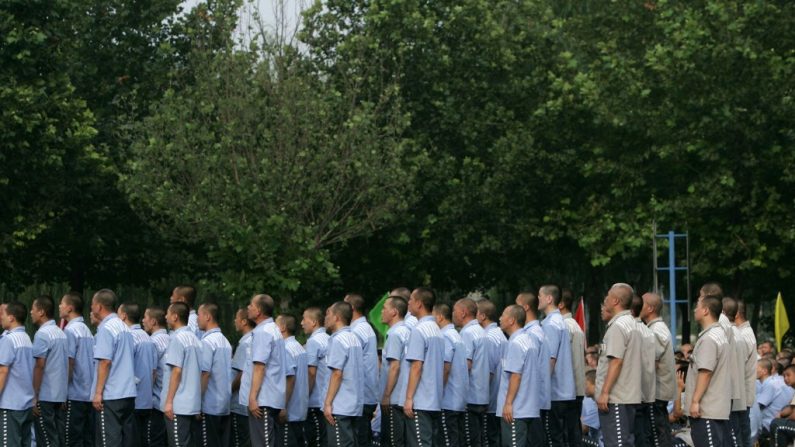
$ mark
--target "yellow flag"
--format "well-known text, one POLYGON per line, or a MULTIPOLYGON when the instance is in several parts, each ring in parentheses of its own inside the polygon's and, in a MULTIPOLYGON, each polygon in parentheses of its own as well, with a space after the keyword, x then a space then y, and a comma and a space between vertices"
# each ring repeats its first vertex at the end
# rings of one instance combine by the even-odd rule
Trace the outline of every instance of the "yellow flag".
POLYGON ((780 291, 777 297, 775 308, 775 336, 777 345, 777 349, 780 353, 783 336, 789 329, 790 325, 784 303, 780 291))

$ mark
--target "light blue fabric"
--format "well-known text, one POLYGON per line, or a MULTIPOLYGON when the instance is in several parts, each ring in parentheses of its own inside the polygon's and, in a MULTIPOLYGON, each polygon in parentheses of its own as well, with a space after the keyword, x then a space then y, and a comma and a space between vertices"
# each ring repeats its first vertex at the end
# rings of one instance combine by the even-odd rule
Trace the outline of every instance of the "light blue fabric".
POLYGON ((195 310, 190 310, 188 321, 188 327, 200 341, 203 336, 203 331, 200 330, 198 324, 198 318, 197 314, 195 310))
POLYGON ((33 345, 24 327, 20 326, 6 333, 0 340, 0 366, 6 366, 9 370, 4 388, 0 392, 0 409, 7 410, 25 410, 31 408, 34 395, 32 380, 34 361, 32 349, 33 345))
POLYGON ((325 329, 321 327, 315 330, 307 341, 305 349, 307 354, 307 365, 312 366, 316 368, 315 383, 309 396, 308 408, 321 408, 322 409, 325 397, 325 391, 328 385, 329 377, 330 372, 326 363, 326 358, 328 343, 330 338, 325 329))
POLYGON ((546 338, 547 348, 551 358, 556 359, 556 365, 551 374, 551 400, 558 401, 575 400, 575 390, 572 359, 570 334, 563 318, 559 310, 555 310, 547 315, 541 324, 546 338))
POLYGON ((328 347, 327 362, 329 369, 342 371, 343 377, 339 389, 332 402, 332 414, 340 416, 361 416, 364 402, 364 372, 362 362, 362 349, 360 339, 346 326, 337 331, 331 336, 328 347))
POLYGON ((365 317, 360 317, 352 322, 350 327, 352 332, 358 337, 362 346, 363 353, 364 383, 365 387, 364 400, 364 404, 370 405, 374 405, 379 402, 378 389, 378 366, 377 339, 372 327, 367 321, 365 317))
POLYGON ((600 429, 600 423, 598 413, 598 407, 594 399, 586 396, 583 400, 581 415, 581 420, 583 424, 591 428, 600 429))
POLYGON ((201 365, 201 373, 210 372, 209 380, 202 401, 202 413, 217 416, 227 416, 230 411, 231 387, 232 355, 232 349, 230 343, 217 327, 204 333, 201 342, 202 346, 201 365))
POLYGON ((93 356, 94 340, 93 335, 85 324, 83 317, 76 317, 69 321, 64 330, 67 338, 67 357, 74 360, 71 380, 68 387, 67 396, 68 400, 84 402, 88 402, 92 401, 92 384, 96 368, 95 361, 93 356))
POLYGON ((761 415, 760 423, 763 428, 769 430, 771 422, 784 407, 788 406, 792 399, 795 390, 785 384, 782 376, 776 375, 767 378, 761 385, 757 397, 757 403, 760 407, 761 415))
MULTIPOLYGON (((250 354, 252 332, 250 331, 242 336, 239 341, 232 360, 233 378, 239 373, 241 373, 245 370, 247 360, 250 354)), ((242 395, 247 396, 250 390, 249 386, 244 387, 243 378, 241 374, 240 388, 236 391, 232 392, 230 402, 230 412, 244 416, 248 416, 247 406, 241 404, 240 397, 242 395)))
POLYGON ((160 411, 164 411, 169 390, 171 375, 175 366, 181 368, 180 375, 181 379, 172 403, 174 414, 179 415, 198 415, 201 411, 201 343, 189 327, 184 326, 171 333, 170 341, 165 356, 166 366, 163 382, 163 386, 160 398, 160 411))
MULTIPOLYGON (((416 327, 411 330, 404 364, 401 369, 405 366, 407 372, 405 379, 407 384, 410 364, 415 361, 422 361, 422 371, 418 385, 413 396, 413 410, 440 411, 443 397, 443 374, 444 352, 444 339, 433 316, 426 316, 420 319, 416 327)), ((405 403, 405 399, 401 404, 405 403)))
POLYGON ((306 420, 308 405, 308 396, 307 355, 305 349, 296 340, 294 336, 285 339, 285 350, 287 355, 287 359, 288 368, 285 375, 291 376, 295 376, 294 388, 290 399, 287 405, 287 417, 289 422, 298 422, 306 420))
MULTIPOLYGON (((387 339, 382 354, 383 359, 382 368, 385 384, 388 377, 387 373, 391 361, 398 361, 401 366, 405 356, 407 344, 411 331, 411 329, 402 321, 393 325, 387 332, 387 339)), ((405 399, 406 387, 406 383, 401 382, 400 377, 403 371, 399 371, 398 380, 397 380, 390 396, 390 404, 398 406, 401 399, 405 399)))
POLYGON ((501 360, 504 347, 507 342, 507 338, 497 323, 491 323, 485 329, 487 337, 486 339, 487 345, 487 352, 489 360, 489 371, 490 375, 489 392, 490 395, 487 413, 492 414, 496 414, 497 398, 501 376, 501 360))
POLYGON ((46 361, 41 384, 38 395, 39 401, 48 402, 67 402, 68 375, 67 336, 56 324, 54 320, 49 320, 40 326, 34 335, 33 346, 33 353, 34 359, 44 358, 46 361))
MULTIPOLYGON (((107 360, 111 361, 110 371, 103 390, 102 396, 103 400, 114 400, 136 397, 136 390, 134 370, 134 350, 133 339, 128 327, 119 318, 116 313, 111 313, 103 319, 98 327, 93 352, 96 361, 107 360)), ((92 383, 92 390, 96 390, 97 380, 95 373, 92 383)))
POLYGON ((136 390, 135 409, 142 409, 149 410, 153 408, 153 372, 157 370, 158 355, 157 350, 149 335, 138 325, 131 325, 130 331, 133 338, 134 348, 134 353, 136 390))
POLYGON ((550 386, 551 378, 549 368, 549 361, 550 357, 545 338, 544 332, 538 320, 527 323, 524 327, 522 331, 534 338, 539 347, 539 351, 538 373, 540 389, 539 398, 542 410, 547 410, 551 409, 551 393, 550 386))
MULTIPOLYGON (((265 365, 265 376, 257 396, 258 406, 279 409, 285 409, 286 379, 284 368, 285 356, 284 341, 278 328, 271 317, 257 324, 253 332, 251 350, 251 359, 247 363, 249 391, 251 384, 251 374, 254 363, 260 363, 265 365)), ((248 405, 248 395, 241 395, 241 404, 248 405)))
POLYGON ((442 409, 453 411, 466 411, 466 396, 469 389, 469 372, 467 366, 466 350, 462 338, 455 328, 453 324, 449 324, 441 330, 445 343, 444 358, 444 362, 450 364, 450 370, 447 381, 443 391, 442 409))
POLYGON ((151 334, 150 339, 154 344, 157 358, 155 379, 152 388, 153 404, 152 408, 156 409, 160 409, 160 397, 162 392, 164 375, 167 368, 165 355, 171 338, 165 329, 160 329, 151 334))
POLYGON ((539 346, 534 338, 518 329, 509 339, 502 358, 502 367, 500 387, 498 394, 496 416, 502 417, 510 379, 513 374, 517 374, 521 376, 520 384, 513 402, 513 418, 540 418, 541 403, 539 399, 539 381, 536 376, 539 370, 537 366, 539 346))
POLYGON ((473 319, 461 329, 461 336, 466 349, 467 359, 472 361, 472 365, 469 371, 469 383, 470 389, 467 395, 467 404, 486 405, 489 403, 489 360, 487 350, 486 333, 477 320, 473 319))

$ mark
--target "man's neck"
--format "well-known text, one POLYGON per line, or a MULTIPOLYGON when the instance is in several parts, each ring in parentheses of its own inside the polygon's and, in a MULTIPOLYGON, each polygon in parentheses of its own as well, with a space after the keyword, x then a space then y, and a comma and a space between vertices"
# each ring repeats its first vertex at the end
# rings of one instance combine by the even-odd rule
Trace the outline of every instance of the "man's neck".
POLYGON ((526 314, 526 324, 532 323, 532 322, 537 320, 537 316, 532 314, 528 314, 530 313, 526 314))
POLYGON ((544 310, 545 315, 548 315, 557 310, 559 309, 555 306, 551 304, 547 306, 546 306, 544 310))
POLYGON ((82 315, 74 313, 70 313, 64 318, 68 323, 76 318, 82 317, 82 315))
POLYGON ((482 327, 485 328, 489 326, 494 323, 494 322, 490 320, 484 319, 481 324, 482 327))
POLYGON ((259 324, 271 318, 270 316, 261 316, 254 321, 258 324, 259 324))
POLYGON ((467 326, 470 322, 474 320, 474 318, 470 317, 466 317, 462 319, 462 327, 465 326, 467 326))
POLYGON ((11 331, 21 326, 21 324, 14 322, 7 328, 6 329, 6 330, 11 331))
POLYGON ((388 323, 388 325, 390 328, 399 323, 403 321, 403 319, 401 318, 395 318, 388 323))
POLYGON ((701 326, 702 330, 704 330, 716 323, 716 320, 709 318, 704 318, 701 322, 701 326))
POLYGON ((165 329, 159 326, 154 326, 151 331, 151 334, 153 334, 158 331, 160 330, 164 330, 165 329))
POLYGON ((428 312, 424 309, 422 309, 422 311, 415 313, 411 314, 414 316, 418 319, 420 319, 426 317, 430 315, 430 312, 428 312))
POLYGON ((214 329, 219 328, 219 325, 216 323, 208 323, 204 329, 199 328, 204 332, 208 332, 214 329))
POLYGON ((182 324, 176 325, 176 324, 171 327, 172 331, 176 331, 185 327, 187 326, 182 324))
POLYGON ((363 317, 363 314, 357 312, 353 312, 352 315, 352 321, 358 320, 359 318, 363 317))

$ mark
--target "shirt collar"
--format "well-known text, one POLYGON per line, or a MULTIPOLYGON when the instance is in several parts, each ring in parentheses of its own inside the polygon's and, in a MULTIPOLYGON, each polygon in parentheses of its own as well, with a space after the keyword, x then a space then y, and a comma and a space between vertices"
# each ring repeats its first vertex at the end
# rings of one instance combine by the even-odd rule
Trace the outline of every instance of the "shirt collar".
POLYGON ((297 340, 295 338, 295 336, 290 336, 285 339, 285 342, 289 342, 297 340))
POLYGON ((528 329, 534 326, 535 325, 539 324, 539 319, 538 321, 537 319, 530 322, 526 323, 523 329, 528 329))
POLYGON ((514 332, 514 333, 510 335, 509 340, 510 341, 514 340, 517 337, 523 333, 523 330, 521 329, 514 332))
POLYGON ((496 327, 499 325, 495 322, 493 322, 488 325, 487 325, 486 329, 491 329, 496 327))
POLYGON ((629 310, 623 310, 611 318, 607 325, 608 327, 612 325, 617 319, 623 316, 631 314, 629 310))
POLYGON ((448 324, 442 328, 442 331, 446 331, 450 329, 455 329, 455 326, 451 323, 449 324, 448 324))
POLYGON ((345 326, 336 331, 332 334, 332 337, 336 337, 339 334, 341 334, 345 332, 350 332, 351 330, 350 326, 345 326))
POLYGON ((313 337, 320 334, 321 333, 327 333, 325 327, 319 327, 313 331, 310 337, 313 337))
POLYGON ((397 329, 402 326, 405 326, 405 324, 404 320, 400 320, 390 327, 389 328, 387 332, 392 332, 392 331, 397 329))
POLYGON ((161 328, 155 331, 151 334, 152 336, 162 333, 168 334, 166 330, 161 328))
POLYGON ((118 318, 118 315, 115 313, 111 313, 101 320, 100 325, 104 325, 107 321, 113 318, 118 318))
POLYGON ((716 327, 721 327, 720 323, 718 322, 714 322, 714 323, 707 327, 702 330, 698 335, 699 338, 704 334, 713 329, 716 327))
POLYGON ((357 325, 362 323, 366 322, 366 317, 364 316, 362 316, 352 321, 351 326, 357 325))
POLYGON ((15 328, 8 331, 6 331, 10 333, 17 332, 25 332, 25 327, 23 326, 19 326, 15 328))
POLYGON ((663 320, 660 316, 649 321, 647 324, 649 326, 658 322, 662 322, 663 320))
POLYGON ((175 334, 186 331, 188 331, 192 332, 191 328, 188 326, 187 325, 180 327, 180 328, 173 331, 175 334))
POLYGON ((139 324, 132 324, 130 327, 131 330, 139 330, 141 329, 141 325, 139 324))
POLYGON ((420 322, 433 321, 435 321, 435 319, 432 315, 428 315, 419 319, 420 322))
POLYGON ((736 326, 739 328, 743 328, 750 327, 750 322, 748 321, 746 321, 741 324, 736 326))
POLYGON ((203 338, 210 334, 217 332, 220 332, 220 328, 217 327, 203 332, 202 337, 203 338))
POLYGON ((271 323, 273 322, 273 318, 269 318, 271 317, 268 318, 257 324, 257 327, 259 327, 269 323, 271 323))
POLYGON ((564 313, 566 314, 561 313, 561 316, 565 319, 572 318, 572 316, 571 312, 564 313))
POLYGON ((196 311, 192 309, 189 311, 189 315, 194 316, 192 315, 197 315, 196 311))
POLYGON ((43 328, 47 326, 51 326, 55 325, 55 321, 53 320, 48 320, 48 321, 44 323, 39 327, 42 328, 43 328))
POLYGON ((67 326, 68 326, 74 323, 82 323, 84 322, 84 318, 81 316, 80 316, 72 319, 67 322, 67 326))
POLYGON ((464 329, 465 328, 475 325, 480 326, 479 321, 478 323, 477 319, 472 319, 471 321, 464 325, 464 329))

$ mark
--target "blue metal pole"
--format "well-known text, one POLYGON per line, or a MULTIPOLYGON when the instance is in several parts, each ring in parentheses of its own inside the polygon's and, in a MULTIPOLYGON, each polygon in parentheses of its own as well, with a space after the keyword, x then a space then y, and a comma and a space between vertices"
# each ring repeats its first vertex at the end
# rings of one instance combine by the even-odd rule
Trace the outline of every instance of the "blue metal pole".
POLYGON ((668 256, 669 284, 670 314, 671 312, 671 331, 674 335, 672 338, 672 345, 675 350, 677 345, 676 340, 677 324, 676 303, 677 299, 676 290, 676 273, 675 250, 675 235, 674 231, 669 231, 668 234, 669 249, 668 256))

